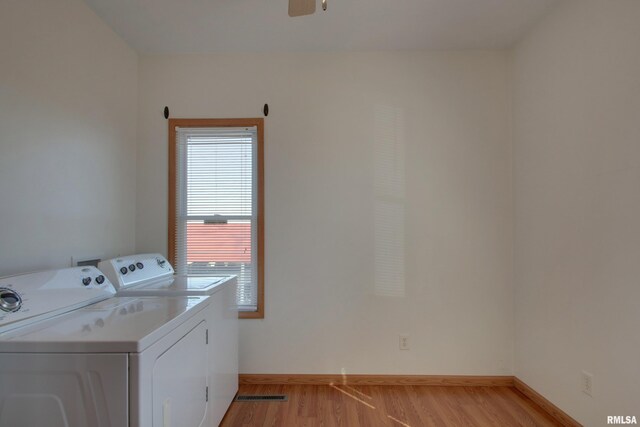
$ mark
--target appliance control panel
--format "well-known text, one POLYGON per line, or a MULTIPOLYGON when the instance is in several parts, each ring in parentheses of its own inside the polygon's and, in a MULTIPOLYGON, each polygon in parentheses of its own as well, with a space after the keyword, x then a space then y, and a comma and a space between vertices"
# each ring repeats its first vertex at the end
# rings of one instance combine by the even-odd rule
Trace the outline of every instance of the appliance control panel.
POLYGON ((98 267, 116 287, 116 289, 122 289, 173 276, 174 272, 173 268, 166 258, 159 254, 140 254, 125 256, 103 261, 99 263, 98 267))
POLYGON ((7 330, 30 323, 43 317, 48 317, 69 311, 112 297, 116 292, 114 287, 101 271, 94 267, 84 266, 24 274, 0 278, 0 333, 7 330))

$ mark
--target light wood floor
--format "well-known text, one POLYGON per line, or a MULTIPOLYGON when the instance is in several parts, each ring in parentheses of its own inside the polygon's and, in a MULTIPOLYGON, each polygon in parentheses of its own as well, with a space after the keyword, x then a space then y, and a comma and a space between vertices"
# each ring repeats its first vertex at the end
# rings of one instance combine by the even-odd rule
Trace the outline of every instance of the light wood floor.
POLYGON ((335 426, 358 427, 392 426, 396 427, 459 426, 469 427, 476 426, 506 427, 529 426, 559 426, 541 408, 514 388, 510 387, 458 387, 424 386, 357 386, 333 385, 240 385, 239 394, 287 394, 289 402, 233 402, 221 426, 225 427, 256 426, 335 426))

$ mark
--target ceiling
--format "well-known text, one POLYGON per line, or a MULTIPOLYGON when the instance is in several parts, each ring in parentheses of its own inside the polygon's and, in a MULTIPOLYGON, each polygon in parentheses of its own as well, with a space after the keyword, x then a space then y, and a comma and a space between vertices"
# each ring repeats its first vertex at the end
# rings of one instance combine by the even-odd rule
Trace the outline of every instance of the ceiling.
POLYGON ((328 10, 323 12, 319 4, 315 15, 292 18, 288 16, 288 0, 84 0, 98 15, 141 54, 168 53, 258 52, 372 50, 481 49, 505 48, 513 45, 557 0, 328 0, 328 10))

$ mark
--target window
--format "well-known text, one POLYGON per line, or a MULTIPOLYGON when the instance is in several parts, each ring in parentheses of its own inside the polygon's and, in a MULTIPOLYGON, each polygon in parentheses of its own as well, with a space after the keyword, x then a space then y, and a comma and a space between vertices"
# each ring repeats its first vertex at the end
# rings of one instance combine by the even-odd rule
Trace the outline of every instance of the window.
POLYGON ((264 205, 263 186, 263 118, 253 119, 169 119, 169 257, 177 273, 199 276, 214 276, 234 274, 238 276, 238 290, 237 299, 241 318, 264 318, 264 224, 263 215, 264 205))

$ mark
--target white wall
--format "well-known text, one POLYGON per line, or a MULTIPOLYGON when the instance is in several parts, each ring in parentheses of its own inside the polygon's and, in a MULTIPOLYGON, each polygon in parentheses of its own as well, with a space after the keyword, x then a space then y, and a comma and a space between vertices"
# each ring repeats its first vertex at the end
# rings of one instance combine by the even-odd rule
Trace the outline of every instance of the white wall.
POLYGON ((241 325, 241 371, 247 373, 325 373, 412 374, 510 374, 512 370, 512 201, 509 114, 508 57, 502 52, 198 55, 141 57, 136 231, 138 251, 166 251, 167 227, 167 123, 161 111, 168 104, 173 117, 261 117, 262 105, 268 101, 271 112, 266 122, 266 319, 243 321, 241 325), (411 351, 398 350, 399 333, 410 333, 411 351))
POLYGON ((0 8, 0 275, 53 267, 69 267, 72 256, 112 255, 133 250, 135 239, 135 148, 137 117, 137 55, 102 22, 81 0, 1 0, 0 8))
POLYGON ((606 425, 606 415, 640 415, 640 226, 640 2, 633 0, 591 1, 565 1, 516 48, 514 66, 516 246, 516 375, 586 426, 606 425), (581 393, 580 384, 582 370, 594 374, 593 398, 581 393))

